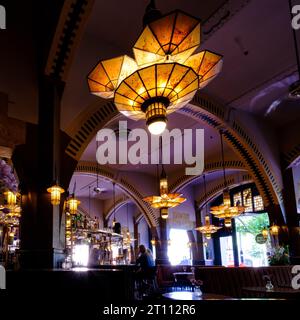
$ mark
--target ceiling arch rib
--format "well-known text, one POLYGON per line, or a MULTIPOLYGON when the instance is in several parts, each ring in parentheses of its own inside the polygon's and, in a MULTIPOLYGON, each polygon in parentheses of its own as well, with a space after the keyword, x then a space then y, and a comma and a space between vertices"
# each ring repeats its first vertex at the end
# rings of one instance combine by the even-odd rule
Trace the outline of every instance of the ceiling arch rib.
MULTIPOLYGON (((207 195, 205 200, 205 198, 204 189, 203 191, 199 197, 195 200, 197 207, 201 207, 206 204, 206 203, 211 201, 218 196, 221 195, 225 187, 224 181, 222 179, 218 179, 206 184, 207 185, 207 195)), ((240 185, 249 183, 253 181, 252 177, 248 174, 246 173, 241 176, 237 174, 235 175, 231 175, 227 177, 227 184, 229 188, 232 188, 240 185)))
MULTIPOLYGON (((199 176, 193 176, 183 175, 180 177, 172 183, 170 185, 170 190, 175 193, 187 186, 187 185, 191 183, 199 178, 199 176)), ((205 163, 204 172, 206 174, 207 174, 214 171, 221 170, 223 169, 222 162, 223 161, 211 161, 213 162, 209 162, 205 163)), ((223 162, 226 169, 233 169, 246 170, 244 165, 242 161, 238 160, 228 160, 223 162)))
MULTIPOLYGON (((203 121, 211 127, 217 130, 221 128, 225 128, 224 137, 226 142, 235 152, 253 178, 262 197, 266 206, 273 204, 282 204, 282 197, 280 184, 270 168, 269 164, 270 159, 266 160, 259 148, 235 119, 230 126, 226 120, 225 107, 214 102, 209 98, 197 93, 191 103, 180 110, 179 112, 199 121, 203 121)), ((91 108, 80 115, 73 124, 73 128, 70 132, 72 138, 66 149, 67 154, 78 161, 88 144, 96 134, 98 130, 106 126, 114 117, 118 116, 117 110, 111 101, 105 103, 101 100, 96 109, 91 108), (86 121, 82 122, 83 118, 86 121)))
POLYGON ((136 187, 134 186, 123 177, 116 172, 108 169, 98 168, 97 167, 96 163, 86 162, 80 162, 76 168, 75 173, 84 173, 97 174, 97 169, 99 175, 105 179, 114 182, 129 196, 133 199, 137 206, 145 216, 147 222, 150 227, 156 227, 158 224, 158 220, 156 212, 152 209, 150 205, 149 205, 143 201, 143 197, 136 187))

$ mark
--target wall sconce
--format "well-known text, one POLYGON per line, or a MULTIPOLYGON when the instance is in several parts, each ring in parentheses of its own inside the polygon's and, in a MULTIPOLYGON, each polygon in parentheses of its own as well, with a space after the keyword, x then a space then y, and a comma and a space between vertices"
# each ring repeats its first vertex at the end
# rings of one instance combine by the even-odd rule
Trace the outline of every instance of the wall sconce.
POLYGON ((262 233, 263 236, 266 240, 268 237, 268 229, 266 228, 264 228, 261 233, 262 233))
POLYGON ((278 236, 279 232, 279 226, 278 226, 273 223, 273 224, 270 229, 270 231, 271 235, 276 236, 278 236))
POLYGON ((60 204, 61 194, 64 193, 65 190, 59 186, 57 185, 55 185, 51 187, 46 190, 51 194, 51 203, 54 207, 55 206, 60 204))
POLYGON ((6 196, 7 205, 10 207, 12 207, 16 205, 17 200, 17 196, 14 192, 10 191, 6 191, 8 192, 4 192, 5 198, 6 196))
POLYGON ((69 211, 70 214, 74 215, 76 214, 78 209, 78 205, 80 204, 80 201, 74 197, 74 195, 71 196, 73 197, 71 197, 67 200, 67 204, 69 211))

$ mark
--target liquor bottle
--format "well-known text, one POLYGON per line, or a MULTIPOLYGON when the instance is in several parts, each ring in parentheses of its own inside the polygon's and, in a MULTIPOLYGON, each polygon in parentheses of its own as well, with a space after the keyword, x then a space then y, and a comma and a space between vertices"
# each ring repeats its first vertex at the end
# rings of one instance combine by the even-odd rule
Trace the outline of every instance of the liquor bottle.
POLYGON ((98 230, 99 228, 99 222, 97 217, 95 215, 94 226, 95 224, 95 229, 98 230))
POLYGON ((77 228, 79 228, 80 230, 81 226, 81 219, 80 215, 77 215, 76 218, 77 224, 77 228))

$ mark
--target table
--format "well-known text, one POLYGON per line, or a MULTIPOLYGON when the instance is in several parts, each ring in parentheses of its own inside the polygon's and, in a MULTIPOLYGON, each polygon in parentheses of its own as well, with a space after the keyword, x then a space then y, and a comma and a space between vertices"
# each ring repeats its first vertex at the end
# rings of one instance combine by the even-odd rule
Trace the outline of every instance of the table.
POLYGON ((300 290, 296 290, 292 288, 280 287, 276 287, 272 290, 270 291, 268 290, 264 287, 246 287, 242 288, 243 291, 251 296, 271 298, 276 298, 295 299, 299 299, 300 297, 300 290))
POLYGON ((197 296, 193 293, 195 292, 187 291, 177 291, 175 292, 170 292, 162 294, 163 297, 167 299, 174 300, 194 300, 192 301, 201 300, 234 300, 233 298, 226 296, 216 294, 204 293, 200 296, 197 296))

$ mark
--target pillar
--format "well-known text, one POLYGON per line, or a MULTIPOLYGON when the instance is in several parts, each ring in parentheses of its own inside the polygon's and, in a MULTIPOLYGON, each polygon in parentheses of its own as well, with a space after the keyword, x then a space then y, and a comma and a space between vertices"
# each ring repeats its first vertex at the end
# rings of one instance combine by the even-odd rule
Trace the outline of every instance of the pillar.
MULTIPOLYGON (((203 238, 202 234, 198 231, 196 231, 196 238, 195 249, 193 253, 193 265, 205 265, 204 251, 203 248, 203 238)), ((198 206, 196 202, 195 202, 194 206, 195 210, 195 214, 196 228, 202 226, 201 217, 201 210, 198 206)))
POLYGON ((140 241, 138 231, 138 226, 139 222, 133 217, 134 236, 134 239, 136 239, 136 241, 134 241, 134 256, 137 257, 138 253, 138 248, 140 243, 139 243, 140 241))
POLYGON ((156 263, 159 265, 163 265, 170 264, 168 257, 168 247, 167 228, 167 219, 162 219, 160 216, 159 221, 159 235, 160 235, 158 243, 157 241, 156 252, 156 263))
MULTIPOLYGON (((63 84, 48 77, 42 77, 40 80, 39 93, 39 121, 38 126, 31 125, 27 125, 27 131, 25 144, 16 148, 13 157, 13 161, 21 182, 20 187, 22 198, 22 215, 20 228, 21 246, 19 257, 20 266, 24 268, 49 268, 58 267, 64 258, 65 238, 64 220, 62 213, 63 195, 61 201, 61 206, 52 206, 47 188, 51 186, 56 179, 60 180, 61 147, 60 144, 61 139, 60 126, 60 102, 63 84)), ((61 185, 66 190, 68 185, 61 185)))
POLYGON ((283 193, 284 203, 286 215, 286 221, 288 229, 288 240, 291 262, 293 264, 300 264, 300 237, 299 220, 299 216, 300 216, 297 212, 297 204, 295 195, 293 175, 292 168, 289 168, 283 171, 283 186, 284 184, 283 193))

